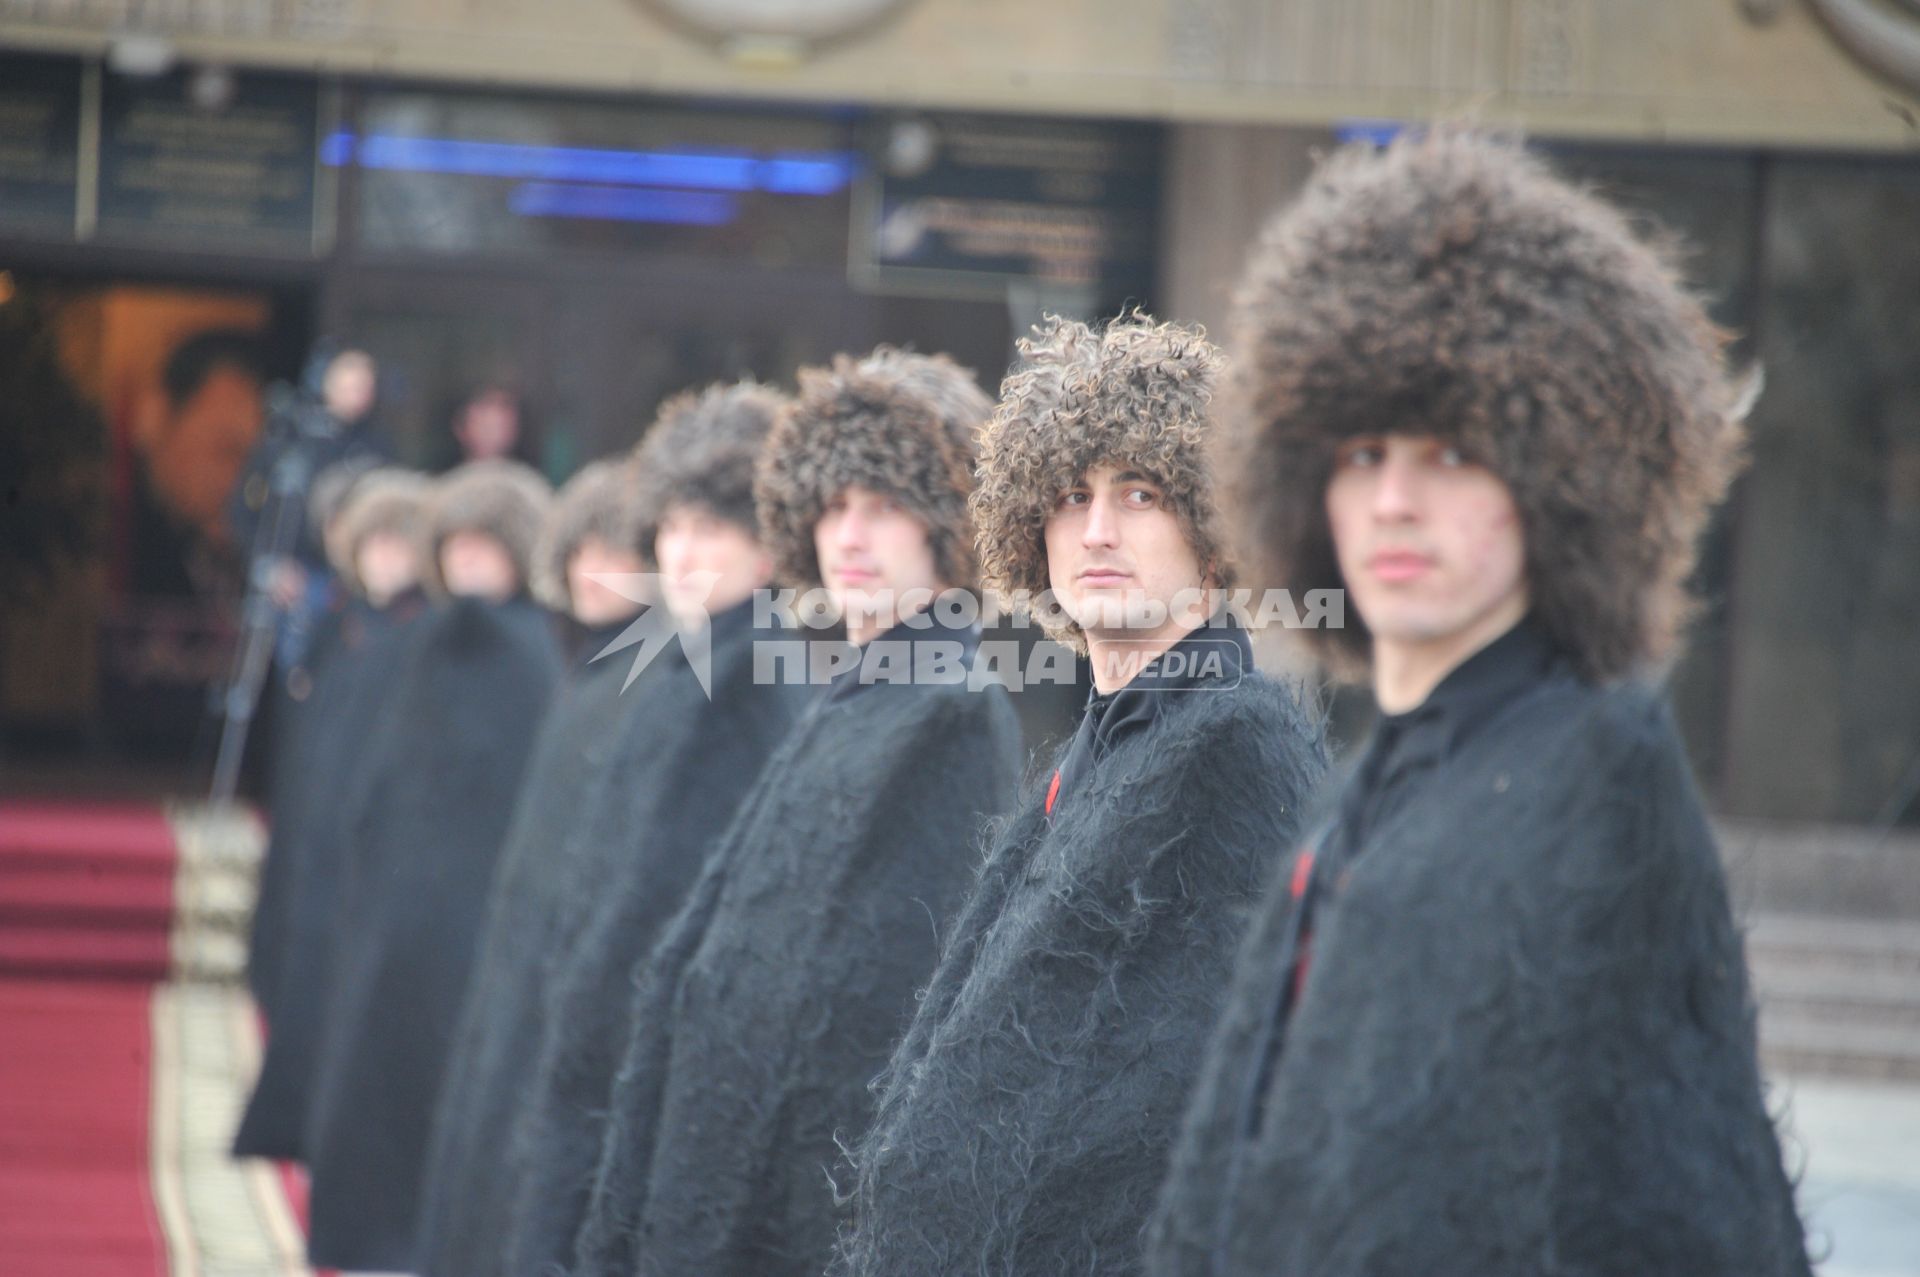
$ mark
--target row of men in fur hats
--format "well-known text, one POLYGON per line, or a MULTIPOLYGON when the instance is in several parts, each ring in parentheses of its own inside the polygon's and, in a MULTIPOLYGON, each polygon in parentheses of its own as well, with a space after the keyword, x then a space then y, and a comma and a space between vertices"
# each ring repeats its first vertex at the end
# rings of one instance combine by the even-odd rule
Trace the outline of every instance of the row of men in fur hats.
MULTIPOLYGON (((442 608, 384 657, 385 705, 341 733, 310 823, 339 825, 324 1009, 303 1043, 302 892, 291 892, 263 1093, 288 1035, 304 1076, 295 1123, 251 1150, 307 1160, 315 1264, 449 1277, 646 1274, 662 1277, 1502 1274, 1808 1274, 1805 1240, 1759 1073, 1745 961, 1711 834, 1657 679, 1679 642, 1697 536, 1734 473, 1742 436, 1719 333, 1670 267, 1615 211, 1508 143, 1440 130, 1332 157, 1263 236, 1240 292, 1227 360, 1200 332, 1132 314, 1100 329, 1055 319, 1035 330, 995 406, 949 361, 887 350, 803 372, 792 399, 743 383, 668 403, 627 471, 590 472, 561 501, 629 513, 561 522, 555 571, 632 568, 594 555, 643 550, 660 577, 660 602, 608 644, 653 656, 558 665, 519 618, 505 578, 526 559, 474 549, 490 600, 442 608), (1236 564, 1257 584, 1344 589, 1344 624, 1297 631, 1334 671, 1370 684, 1382 716, 1349 773, 1331 783, 1322 724, 1301 687, 1262 675, 1235 607, 1236 564), (987 662, 977 625, 935 601, 974 588, 1040 597, 1047 630, 1090 660, 1094 689, 1069 739, 1030 766, 1006 686, 965 675, 987 662), (855 651, 823 687, 772 676, 765 653, 791 637, 755 596, 773 581, 828 590, 855 651)), ((429 506, 437 573, 455 595, 470 578, 460 536, 499 524, 455 513, 458 475, 429 506)), ((359 580, 375 572, 370 491, 342 516, 359 580)))

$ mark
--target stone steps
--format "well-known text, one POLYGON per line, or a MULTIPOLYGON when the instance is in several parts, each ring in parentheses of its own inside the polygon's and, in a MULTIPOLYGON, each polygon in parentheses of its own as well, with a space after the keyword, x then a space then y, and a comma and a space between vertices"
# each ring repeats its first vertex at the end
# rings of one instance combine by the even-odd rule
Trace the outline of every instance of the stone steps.
POLYGON ((1905 920, 1767 913, 1749 920, 1748 957, 1759 1014, 1763 1063, 1772 1073, 1920 1081, 1920 923, 1905 920))

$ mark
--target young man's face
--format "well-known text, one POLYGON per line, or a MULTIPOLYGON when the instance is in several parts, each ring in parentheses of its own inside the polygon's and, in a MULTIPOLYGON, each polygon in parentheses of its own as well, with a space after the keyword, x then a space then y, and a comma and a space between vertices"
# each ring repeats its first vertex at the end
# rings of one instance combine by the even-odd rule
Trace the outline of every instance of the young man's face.
POLYGON ((683 628, 702 624, 707 617, 747 601, 755 590, 769 583, 772 560, 746 528, 701 506, 677 504, 668 508, 658 527, 655 546, 664 602, 683 628))
POLYGON ((385 607, 396 595, 418 583, 419 555, 414 541, 403 535, 391 532, 374 532, 364 537, 355 551, 355 571, 368 598, 376 607, 385 607))
POLYGON ((1173 632, 1192 628, 1188 594, 1208 586, 1206 570, 1180 521, 1167 504, 1160 483, 1137 471, 1104 464, 1091 468, 1079 483, 1060 493, 1044 532, 1051 589, 1063 609, 1094 641, 1137 641, 1147 645, 1173 632))
POLYGON ((352 423, 365 416, 372 407, 376 392, 376 370, 373 360, 363 352, 349 350, 335 357, 326 370, 323 383, 323 399, 330 413, 342 423, 352 423))
POLYGON ((469 529, 455 532, 442 541, 439 553, 441 576, 449 593, 457 597, 476 597, 499 603, 511 599, 520 589, 519 574, 509 550, 491 534, 469 529))
POLYGON ((1504 483, 1485 467, 1469 462, 1455 446, 1428 436, 1389 435, 1349 440, 1338 450, 1325 501, 1339 565, 1352 600, 1376 642, 1416 648, 1465 644, 1468 652, 1501 634, 1526 613, 1525 542, 1518 512, 1504 483))
POLYGON ((636 615, 640 605, 596 577, 606 575, 632 575, 646 570, 637 552, 614 547, 599 537, 590 536, 583 539, 568 556, 566 568, 569 609, 575 620, 588 627, 609 625, 636 615))
POLYGON ((519 405, 509 393, 495 390, 476 396, 465 407, 453 432, 462 447, 465 458, 470 461, 503 458, 511 455, 519 440, 519 405))
POLYGON ((884 631, 903 618, 902 598, 910 591, 939 592, 942 587, 926 524, 893 496, 851 485, 832 498, 814 528, 815 547, 824 583, 844 616, 851 638, 857 643, 884 631))

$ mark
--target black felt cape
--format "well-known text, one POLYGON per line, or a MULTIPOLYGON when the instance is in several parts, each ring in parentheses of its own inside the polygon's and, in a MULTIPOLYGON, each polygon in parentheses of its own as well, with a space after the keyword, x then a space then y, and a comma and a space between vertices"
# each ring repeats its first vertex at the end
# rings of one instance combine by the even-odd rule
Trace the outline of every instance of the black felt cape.
POLYGON ((422 621, 408 647, 399 685, 364 748, 370 757, 364 786, 345 796, 351 841, 338 914, 333 985, 307 1125, 307 1160, 311 1177, 309 1256, 316 1267, 400 1271, 413 1261, 416 1215, 433 1111, 472 967, 494 869, 535 734, 561 669, 549 617, 526 599, 499 605, 459 598, 422 621))
POLYGON ((1297 840, 1300 807, 1325 770, 1323 738, 1287 688, 1249 672, 1236 686, 1168 692, 1153 722, 1121 739, 1063 798, 1049 825, 1040 793, 1029 793, 993 849, 909 1030, 882 1078, 876 1120, 855 1148, 854 1217, 832 1272, 867 1277, 990 1273, 1007 1277, 1117 1277, 1139 1271, 1141 1238, 1249 912, 1276 859, 1297 840))
POLYGON ((288 919, 302 846, 311 839, 310 822, 325 819, 337 778, 320 774, 315 765, 337 714, 350 699, 341 693, 345 679, 329 672, 336 664, 351 667, 356 657, 389 626, 388 613, 357 597, 338 598, 316 621, 304 668, 312 683, 305 699, 286 698, 267 722, 272 732, 270 777, 266 813, 269 829, 250 926, 246 973, 250 993, 264 1018, 271 1022, 280 969, 285 959, 288 919))
POLYGON ((623 733, 646 727, 633 711, 639 700, 621 690, 632 662, 618 653, 593 661, 625 625, 587 634, 579 661, 559 692, 540 729, 494 880, 482 945, 439 1099, 427 1169, 414 1272, 424 1277, 479 1277, 501 1271, 505 1213, 513 1198, 503 1150, 533 1073, 547 1009, 549 956, 570 928, 563 889, 575 878, 567 862, 583 845, 574 835, 583 802, 617 759, 623 733))
POLYGON ((285 948, 286 928, 299 845, 307 838, 306 823, 324 815, 325 803, 313 801, 330 788, 313 770, 313 758, 326 731, 329 717, 343 702, 327 669, 341 657, 350 661, 361 643, 380 623, 381 613, 360 598, 339 600, 317 621, 305 667, 312 680, 305 700, 286 699, 268 721, 272 734, 270 773, 265 813, 269 828, 261 862, 254 908, 250 921, 246 971, 247 985, 258 1010, 270 1024, 285 948))
POLYGON ((327 1003, 340 879, 349 843, 340 796, 354 790, 369 762, 365 743, 396 687, 406 645, 422 614, 425 601, 416 591, 381 609, 350 604, 317 671, 293 764, 300 774, 288 777, 283 803, 292 809, 275 817, 269 859, 265 861, 251 944, 250 977, 269 1026, 261 1069, 234 1140, 234 1155, 301 1160, 311 1081, 327 1003))
POLYGON ((1292 893, 1274 893, 1250 937, 1153 1227, 1151 1272, 1219 1277, 1360 1277, 1366 1275, 1685 1274, 1689 1277, 1801 1277, 1808 1272, 1794 1201, 1762 1099, 1745 965, 1712 838, 1663 699, 1642 688, 1591 689, 1564 673, 1526 692, 1460 750, 1444 791, 1418 797, 1380 828, 1314 909, 1310 968, 1271 1065, 1292 893))
POLYGON ((808 687, 755 682, 755 641, 780 636, 753 626, 750 603, 711 618, 711 701, 702 689, 677 643, 655 659, 631 690, 645 731, 631 733, 622 757, 584 807, 578 820, 590 854, 568 858, 574 874, 563 905, 574 939, 556 953, 539 1056, 506 1152, 515 1194, 504 1251, 504 1273, 525 1277, 569 1261, 598 1163, 613 1082, 629 1039, 634 970, 683 903, 712 847, 809 698, 808 687))
MULTIPOLYGON (((830 1177, 841 1141, 857 1137, 871 1119, 870 1081, 885 1064, 939 955, 938 941, 975 878, 986 822, 1007 812, 1015 798, 1022 752, 1019 721, 1003 688, 968 691, 961 666, 958 685, 862 684, 851 673, 803 718, 769 766, 684 907, 641 969, 626 1059, 615 1087, 611 1127, 573 1270, 579 1274, 700 1274, 704 1277, 818 1277, 831 1258, 839 1214, 830 1177)), ((896 628, 866 650, 892 645, 909 669, 913 651, 931 643, 961 651, 967 633, 931 624, 926 629, 896 628)))

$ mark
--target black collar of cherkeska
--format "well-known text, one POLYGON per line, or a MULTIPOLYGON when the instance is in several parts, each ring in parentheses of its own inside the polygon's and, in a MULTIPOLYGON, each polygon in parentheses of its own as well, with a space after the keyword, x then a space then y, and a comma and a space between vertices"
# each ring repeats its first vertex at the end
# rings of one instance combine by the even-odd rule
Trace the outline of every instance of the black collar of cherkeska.
POLYGON ((1399 754, 1404 761, 1416 755, 1431 755, 1432 761, 1444 761, 1512 699, 1548 676, 1562 660, 1559 650, 1542 626, 1530 614, 1448 673, 1420 705, 1397 715, 1383 715, 1377 733, 1382 739, 1400 739, 1399 754))
POLYGON ((574 650, 576 666, 583 668, 600 660, 610 646, 632 626, 641 621, 657 604, 643 604, 633 613, 614 620, 596 625, 575 624, 574 650))
MULTIPOLYGON (((842 671, 834 677, 826 694, 827 700, 840 700, 868 687, 896 680, 890 679, 876 681, 869 676, 867 657, 882 644, 919 646, 934 643, 958 643, 961 648, 961 662, 970 668, 981 639, 981 628, 976 622, 960 623, 940 615, 940 608, 934 607, 920 612, 895 624, 860 649, 861 661, 852 668, 842 671)), ((913 651, 906 651, 899 660, 891 662, 893 669, 907 675, 918 665, 913 651)))
POLYGON ((1234 687, 1254 666, 1250 637, 1233 617, 1220 612, 1143 667, 1124 687, 1103 696, 1095 689, 1060 767, 1048 804, 1049 814, 1059 794, 1071 793, 1124 735, 1148 728, 1170 701, 1170 695, 1234 687))

